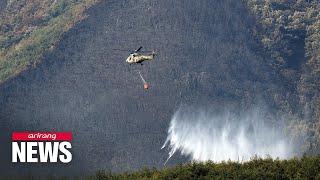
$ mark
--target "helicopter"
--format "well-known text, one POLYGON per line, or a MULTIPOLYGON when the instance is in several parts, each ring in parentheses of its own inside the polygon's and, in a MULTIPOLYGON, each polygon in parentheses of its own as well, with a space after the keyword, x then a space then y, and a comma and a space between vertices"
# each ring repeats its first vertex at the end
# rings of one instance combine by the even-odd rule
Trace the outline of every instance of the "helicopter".
MULTIPOLYGON (((130 53, 130 54, 126 60, 126 63, 133 64, 138 64, 143 65, 142 62, 147 61, 153 60, 156 54, 155 51, 141 51, 142 47, 141 45, 139 48, 130 53), (149 53, 147 54, 141 54, 143 53, 149 53)), ((144 90, 148 90, 150 86, 147 82, 143 77, 140 71, 138 71, 140 77, 143 83, 143 86, 144 90)), ((126 51, 128 50, 118 49, 112 49, 115 50, 122 51, 126 51)))
MULTIPOLYGON (((137 64, 144 65, 142 64, 144 61, 148 61, 153 60, 156 54, 155 51, 141 51, 142 47, 141 45, 139 48, 135 50, 131 53, 130 54, 127 58, 126 61, 126 63, 133 64, 137 64), (143 53, 149 53, 147 54, 141 54, 143 53)), ((126 51, 127 50, 115 49, 114 50, 126 51)))

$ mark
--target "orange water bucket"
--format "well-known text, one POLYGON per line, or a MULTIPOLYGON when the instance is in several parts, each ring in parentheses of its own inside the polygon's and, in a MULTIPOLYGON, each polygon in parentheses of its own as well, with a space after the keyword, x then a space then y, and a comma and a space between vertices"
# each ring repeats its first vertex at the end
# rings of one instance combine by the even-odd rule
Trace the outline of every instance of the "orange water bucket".
POLYGON ((149 89, 149 84, 145 83, 144 84, 144 88, 145 90, 149 89))

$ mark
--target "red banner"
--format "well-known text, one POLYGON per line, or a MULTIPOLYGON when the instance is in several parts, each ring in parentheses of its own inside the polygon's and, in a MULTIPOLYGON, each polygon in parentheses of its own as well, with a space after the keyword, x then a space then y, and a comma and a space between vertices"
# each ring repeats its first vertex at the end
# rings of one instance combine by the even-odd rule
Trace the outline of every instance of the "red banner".
POLYGON ((70 132, 13 132, 12 135, 12 141, 71 141, 72 139, 72 133, 70 132))

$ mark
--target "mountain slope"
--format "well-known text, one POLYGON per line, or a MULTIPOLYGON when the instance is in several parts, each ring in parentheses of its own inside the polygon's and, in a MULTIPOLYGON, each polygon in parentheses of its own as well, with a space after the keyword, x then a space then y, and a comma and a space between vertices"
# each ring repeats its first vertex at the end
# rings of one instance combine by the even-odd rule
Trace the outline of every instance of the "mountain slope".
POLYGON ((48 52, 53 49, 63 34, 71 28, 78 22, 82 20, 87 16, 84 13, 85 10, 96 3, 98 2, 94 0, 67 1, 63 0, 58 1, 54 0, 35 1, 25 0, 17 1, 14 0, 10 1, 5 1, 0 4, 0 84, 11 78, 16 76, 25 70, 34 67, 37 63, 41 62, 44 53, 48 52))
POLYGON ((293 1, 289 2, 280 0, 264 1, 245 0, 246 5, 252 14, 258 19, 253 31, 258 40, 261 41, 266 52, 277 60, 272 64, 279 73, 283 76, 294 91, 292 96, 299 100, 297 101, 289 102, 293 108, 290 108, 286 111, 291 111, 299 116, 300 121, 296 124, 304 124, 310 136, 308 151, 315 154, 319 153, 320 141, 320 91, 319 87, 320 67, 320 9, 319 2, 315 0, 305 1, 293 1))
MULTIPOLYGON (((241 2, 230 0, 212 2, 208 0, 204 1, 147 1, 143 0, 123 2, 112 0, 102 2, 88 10, 89 17, 64 34, 55 49, 45 55, 39 65, 2 84, 0 90, 0 130, 6 135, 1 138, 1 147, 9 147, 2 150, 8 157, 1 163, 10 168, 6 169, 13 172, 19 167, 22 172, 44 170, 48 168, 37 165, 27 166, 10 164, 10 132, 19 130, 72 131, 74 135, 73 148, 73 160, 70 166, 63 167, 51 166, 51 171, 76 173, 106 169, 120 171, 136 169, 146 166, 162 167, 167 157, 165 150, 160 149, 165 140, 169 121, 173 113, 181 104, 196 105, 219 109, 230 107, 245 110, 263 104, 269 109, 268 114, 276 115, 275 109, 286 101, 284 94, 292 90, 282 85, 281 78, 269 65, 270 59, 261 52, 261 46, 256 43, 249 30, 255 23, 241 2), (143 66, 129 66, 123 61, 129 53, 113 51, 114 48, 135 49, 141 45, 148 50, 156 49, 159 54, 153 62, 146 62, 143 66), (151 90, 144 91, 137 71, 140 71, 151 85, 151 90)), ((177 157, 168 163, 174 164, 185 159, 177 157)))

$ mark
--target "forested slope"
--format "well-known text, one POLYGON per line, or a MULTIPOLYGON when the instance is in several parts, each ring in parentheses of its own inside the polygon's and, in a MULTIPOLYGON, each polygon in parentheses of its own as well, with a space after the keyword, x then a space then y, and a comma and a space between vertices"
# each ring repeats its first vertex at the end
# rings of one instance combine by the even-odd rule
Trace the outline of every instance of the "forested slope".
MULTIPOLYGON (((293 20, 284 24, 289 27, 290 32, 283 34, 279 24, 263 23, 263 19, 273 22, 279 16, 262 15, 264 4, 260 4, 255 1, 247 1, 248 4, 233 0, 201 1, 184 0, 178 1, 122 1, 114 0, 97 2, 89 0, 85 1, 31 1, 8 1, 5 10, 1 11, 0 60, 0 130, 5 135, 0 137, 1 151, 5 158, 0 164, 3 171, 23 173, 42 170, 57 172, 81 173, 103 169, 121 171, 138 169, 144 166, 153 167, 162 167, 167 157, 167 152, 160 149, 166 138, 168 125, 172 115, 181 104, 191 105, 219 110, 228 109, 240 112, 259 107, 270 124, 276 127, 280 124, 286 124, 290 136, 309 133, 312 139, 304 139, 308 149, 317 152, 318 121, 317 106, 317 77, 317 35, 316 6, 307 4, 305 8, 310 12, 310 23, 302 28, 300 21, 293 20), (73 151, 74 159, 67 167, 48 166, 17 166, 10 163, 10 132, 19 130, 70 131, 74 132, 73 151), (155 50, 159 53, 155 60, 140 66, 127 66, 124 61, 129 52, 119 52, 112 49, 135 49, 141 45, 147 50, 155 50), (150 91, 143 91, 137 71, 142 73, 151 86, 150 91), (305 37, 308 41, 304 44, 300 44, 305 37), (296 60, 291 62, 293 56, 296 60)), ((167 165, 172 165, 187 159, 175 157, 167 165)), ((290 5, 289 12, 281 10, 275 12, 292 14, 299 17, 301 13, 292 13, 290 5)), ((267 8, 267 12, 275 11, 267 8)))
POLYGON ((288 85, 294 89, 293 94, 290 99, 297 97, 298 101, 289 101, 291 107, 298 107, 294 108, 283 107, 288 112, 292 111, 292 113, 298 115, 300 119, 296 124, 304 126, 308 129, 311 139, 310 138, 309 150, 314 153, 319 152, 320 142, 320 53, 320 6, 318 1, 314 0, 306 1, 302 0, 298 1, 290 1, 276 0, 266 1, 244 0, 249 10, 256 17, 257 22, 252 31, 256 38, 263 44, 264 48, 275 60, 272 65, 287 81, 288 85))
POLYGON ((77 1, 57 0, 11 0, 7 1, 1 1, 0 8, 0 84, 26 70, 36 66, 36 64, 40 63, 45 53, 55 48, 57 43, 61 40, 61 36, 71 28, 78 22, 82 20, 87 16, 83 12, 97 2, 94 0, 81 0, 77 1))

